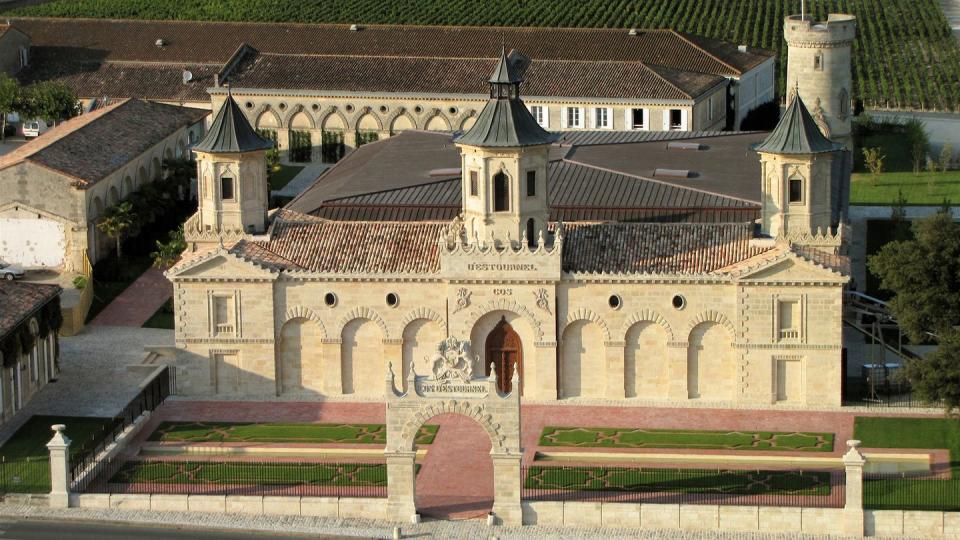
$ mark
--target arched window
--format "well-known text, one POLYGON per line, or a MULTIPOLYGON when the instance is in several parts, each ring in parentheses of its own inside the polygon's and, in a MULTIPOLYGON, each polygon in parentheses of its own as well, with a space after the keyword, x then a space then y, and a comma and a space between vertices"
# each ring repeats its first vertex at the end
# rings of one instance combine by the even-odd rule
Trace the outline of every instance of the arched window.
POLYGON ((535 234, 535 221, 532 217, 526 221, 526 237, 527 235, 528 246, 533 247, 537 245, 537 240, 535 234))
POLYGON ((509 211, 510 207, 509 202, 509 188, 507 175, 499 171, 493 178, 494 188, 494 212, 502 212, 509 211))

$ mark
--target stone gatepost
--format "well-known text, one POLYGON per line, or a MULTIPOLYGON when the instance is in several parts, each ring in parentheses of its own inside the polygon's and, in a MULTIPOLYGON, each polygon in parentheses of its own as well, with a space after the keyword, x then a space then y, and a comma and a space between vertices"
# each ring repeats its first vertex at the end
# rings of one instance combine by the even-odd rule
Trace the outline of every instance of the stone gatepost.
POLYGON ((845 502, 843 514, 842 534, 860 537, 864 534, 863 485, 863 473, 866 460, 858 449, 861 443, 859 440, 848 440, 847 444, 849 449, 842 459, 845 469, 845 502))
POLYGON ((71 481, 71 470, 69 460, 69 447, 71 443, 70 439, 65 436, 64 432, 66 425, 58 424, 50 427, 55 433, 52 439, 46 445, 49 451, 50 457, 51 489, 49 497, 49 503, 51 507, 60 508, 69 508, 69 493, 71 481))
POLYGON ((417 452, 394 451, 385 453, 387 472, 388 498, 387 505, 387 518, 396 521, 415 520, 416 511, 415 502, 416 468, 415 460, 417 452))

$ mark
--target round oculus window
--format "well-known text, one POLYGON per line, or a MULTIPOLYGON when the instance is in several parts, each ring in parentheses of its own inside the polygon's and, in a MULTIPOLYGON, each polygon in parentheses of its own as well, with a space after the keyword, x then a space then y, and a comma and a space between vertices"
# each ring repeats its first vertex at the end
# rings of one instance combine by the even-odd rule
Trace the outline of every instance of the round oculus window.
POLYGON ((330 292, 324 295, 324 303, 329 307, 334 307, 337 303, 337 297, 334 293, 330 292))
POLYGON ((672 299, 672 305, 674 308, 679 310, 684 308, 686 304, 685 298, 680 295, 675 295, 672 299))
POLYGON ((354 106, 352 104, 348 104, 344 107, 347 112, 351 112, 354 110, 354 106))
POLYGON ((608 304, 610 308, 615 310, 620 308, 622 305, 622 299, 619 295, 613 294, 608 299, 608 304))
POLYGON ((398 297, 396 293, 388 293, 385 298, 387 306, 393 307, 397 306, 398 302, 398 297))

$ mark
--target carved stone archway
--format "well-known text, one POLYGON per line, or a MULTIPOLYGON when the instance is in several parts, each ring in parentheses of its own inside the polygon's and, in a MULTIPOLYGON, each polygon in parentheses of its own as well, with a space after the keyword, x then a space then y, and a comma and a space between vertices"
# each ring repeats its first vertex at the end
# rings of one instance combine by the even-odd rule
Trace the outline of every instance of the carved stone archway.
MULTIPOLYGON (((441 343, 433 360, 431 375, 418 375, 411 368, 407 381, 407 393, 398 391, 392 364, 386 378, 386 404, 387 440, 385 452, 388 480, 388 520, 406 521, 416 514, 416 456, 415 439, 421 426, 438 415, 452 413, 466 416, 477 422, 490 436, 493 467, 494 498, 493 513, 502 524, 518 526, 522 523, 521 497, 520 396, 518 390, 506 395, 498 391, 496 377, 474 376, 470 344, 451 337, 441 343)), ((516 371, 512 381, 514 389, 520 387, 516 371)))

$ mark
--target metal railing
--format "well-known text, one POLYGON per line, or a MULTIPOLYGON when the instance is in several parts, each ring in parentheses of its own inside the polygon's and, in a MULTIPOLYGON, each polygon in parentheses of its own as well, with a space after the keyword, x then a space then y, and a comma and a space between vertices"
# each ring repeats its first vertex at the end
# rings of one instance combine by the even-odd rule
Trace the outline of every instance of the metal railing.
POLYGON ((951 478, 940 476, 927 476, 904 474, 865 474, 863 489, 864 508, 878 510, 948 511, 953 512, 960 511, 960 478, 951 478))
POLYGON ((0 495, 10 493, 49 493, 51 485, 49 458, 45 456, 30 456, 17 459, 9 459, 0 456, 0 495))
POLYGON ((146 411, 152 411, 158 406, 171 394, 173 379, 171 372, 175 368, 167 366, 145 385, 137 395, 108 423, 100 430, 90 435, 89 439, 72 441, 74 447, 71 452, 71 467, 72 489, 82 491, 85 483, 90 481, 90 475, 82 474, 96 463, 97 457, 124 432, 124 430, 146 411))
POLYGON ((224 461, 222 455, 209 460, 194 456, 188 461, 173 459, 128 459, 121 454, 97 463, 91 475, 93 479, 83 490, 88 493, 113 493, 213 495, 296 496, 339 497, 387 497, 387 473, 385 464, 375 462, 357 463, 284 461, 259 462, 247 461, 224 461))
POLYGON ((625 502, 675 504, 694 504, 808 507, 840 508, 844 506, 845 476, 844 471, 742 470, 663 468, 598 467, 565 466, 558 467, 531 466, 522 468, 523 499, 542 501, 625 502))

